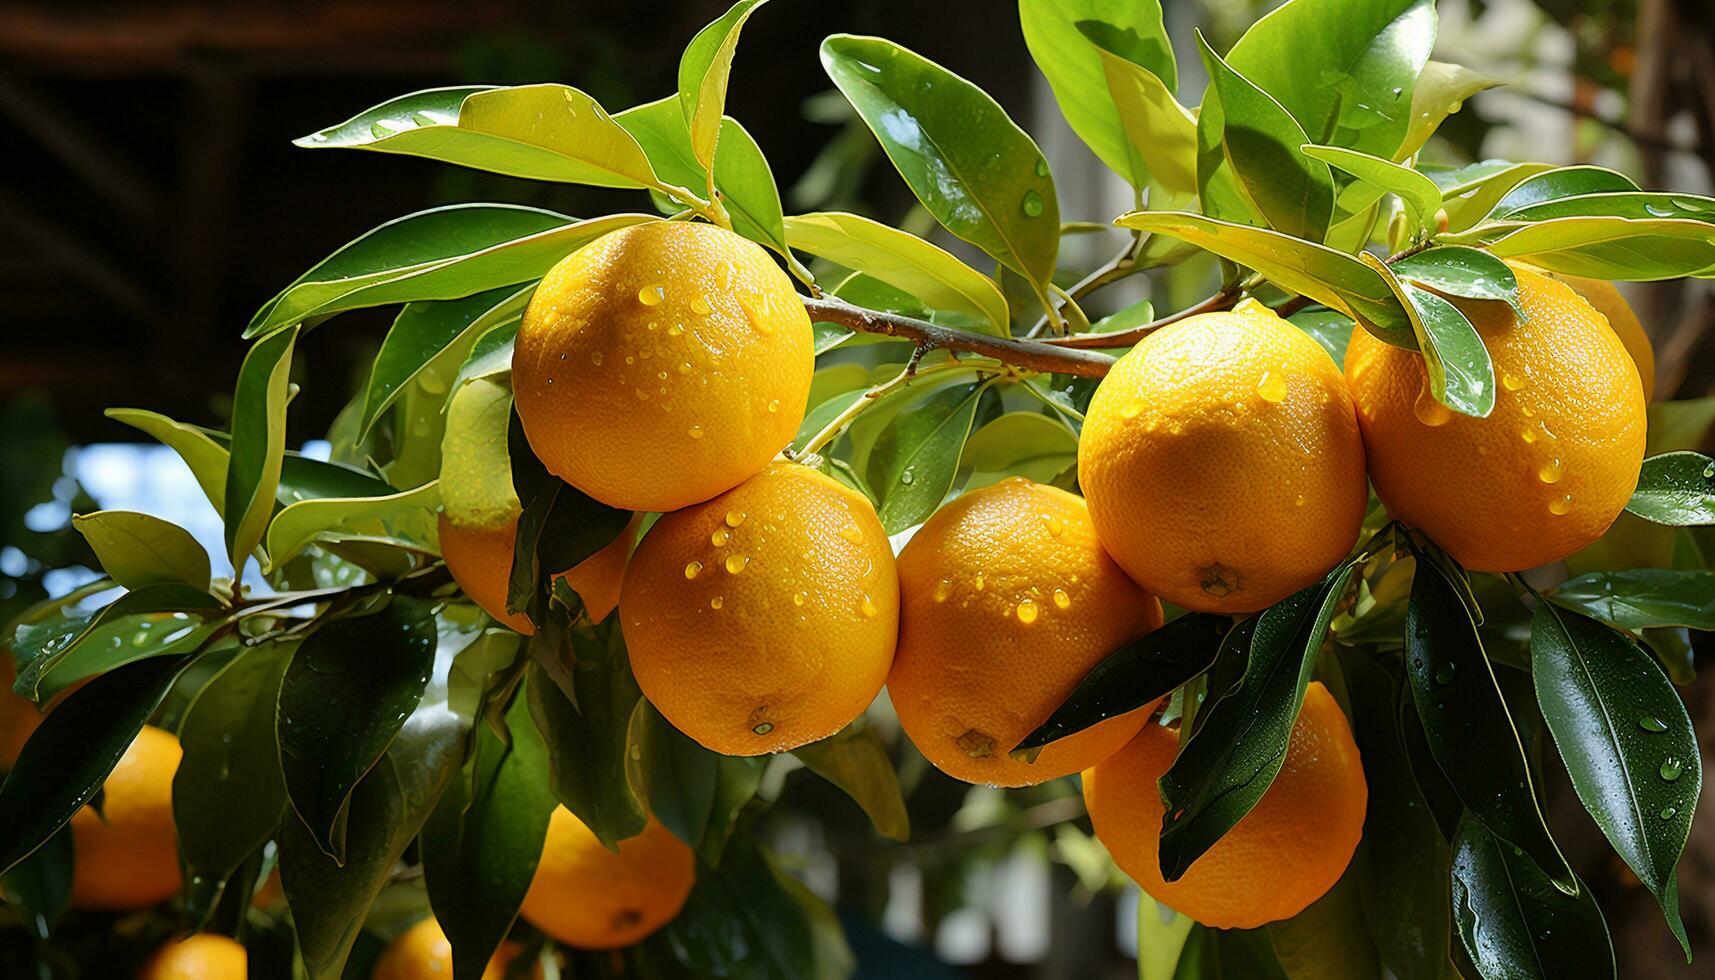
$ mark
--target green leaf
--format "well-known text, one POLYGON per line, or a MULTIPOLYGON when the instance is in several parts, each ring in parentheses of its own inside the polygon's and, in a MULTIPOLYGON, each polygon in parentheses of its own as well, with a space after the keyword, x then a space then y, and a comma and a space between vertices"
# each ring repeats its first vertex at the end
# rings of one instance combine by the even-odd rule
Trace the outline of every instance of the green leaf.
POLYGON ((47 714, 24 747, 0 789, 0 873, 7 873, 50 840, 97 792, 191 657, 154 658, 116 668, 84 685, 47 714))
POLYGON ((385 496, 329 497, 300 501, 281 509, 268 528, 267 547, 270 569, 281 566, 313 542, 354 538, 382 540, 428 552, 436 549, 436 514, 441 502, 438 482, 431 482, 415 489, 385 496))
POLYGON ((793 247, 857 271, 904 291, 933 308, 966 313, 984 323, 986 332, 998 336, 1009 336, 1009 317, 1006 299, 992 280, 936 246, 916 236, 868 218, 842 212, 824 212, 788 217, 785 222, 787 240, 793 247))
POLYGON ((1636 630, 1664 627, 1681 627, 1702 630, 1715 630, 1715 572, 1698 569, 1679 570, 1639 568, 1621 571, 1590 573, 1564 582, 1548 595, 1548 599, 1559 605, 1623 629, 1636 630))
POLYGON ((610 187, 670 189, 657 178, 640 146, 586 92, 557 83, 500 88, 451 88, 415 93, 381 104, 345 122, 294 141, 303 148, 350 148, 417 156, 520 178, 610 187))
POLYGON ((400 858, 457 772, 463 760, 471 718, 449 709, 448 679, 455 657, 466 645, 444 641, 437 646, 432 673, 422 697, 383 756, 354 789, 349 802, 350 819, 343 865, 326 855, 302 823, 289 814, 282 822, 277 839, 281 876, 306 973, 313 980, 338 980, 375 898, 389 882, 400 858))
POLYGON ((1554 169, 1551 164, 1531 162, 1513 163, 1502 160, 1488 160, 1450 171, 1435 171, 1428 174, 1443 190, 1444 205, 1449 217, 1448 233, 1460 233, 1482 221, 1508 191, 1530 177, 1554 169))
POLYGON ((1118 113, 1125 137, 1142 166, 1156 185, 1174 195, 1190 197, 1197 193, 1197 119, 1173 95, 1172 86, 1153 71, 1103 47, 1097 47, 1110 97, 1118 113))
POLYGON ((1441 191, 1432 180, 1415 170, 1374 155, 1337 147, 1307 144, 1300 148, 1308 156, 1321 160, 1350 174, 1380 190, 1395 195, 1411 210, 1420 233, 1434 228, 1437 214, 1443 201, 1441 191))
POLYGON ((1220 107, 1218 116, 1223 154, 1241 192, 1270 227, 1297 238, 1319 242, 1325 237, 1333 211, 1333 179, 1326 163, 1308 156, 1299 148, 1312 141, 1290 112, 1265 91, 1232 67, 1210 48, 1199 30, 1197 37, 1199 49, 1220 107))
POLYGON ((1076 465, 1077 437, 1063 422, 1035 411, 1017 411, 1006 413, 978 428, 964 444, 959 468, 972 471, 964 486, 965 493, 1012 475, 1021 475, 1038 482, 1049 482, 1076 465))
POLYGON ((1559 218, 1528 223, 1509 220, 1492 226, 1479 226, 1470 233, 1482 241, 1491 227, 1501 233, 1485 246, 1490 253, 1502 258, 1519 258, 1553 272, 1612 280, 1654 281, 1692 276, 1707 278, 1715 273, 1715 224, 1699 220, 1665 219, 1640 220, 1597 215, 1559 218))
POLYGON ((175 451, 183 460, 217 513, 224 514, 225 479, 228 462, 228 452, 200 428, 175 421, 157 413, 139 409, 110 408, 103 413, 109 418, 142 431, 175 451))
POLYGON ((698 32, 687 46, 681 57, 678 70, 678 101, 696 158, 706 167, 716 159, 717 141, 722 133, 722 122, 731 67, 741 29, 747 19, 766 0, 739 0, 728 11, 698 32))
POLYGON ((646 699, 638 699, 628 723, 628 776, 636 796, 646 804, 648 811, 678 838, 694 848, 701 847, 709 827, 719 779, 719 757, 673 727, 646 699))
POLYGON ((1509 189, 1494 206, 1490 213, 1491 218, 1505 218, 1522 209, 1559 199, 1612 192, 1634 192, 1639 189, 1635 182, 1616 171, 1590 164, 1552 169, 1528 177, 1509 189))
POLYGON ((1545 721, 1581 802, 1621 857, 1660 903, 1668 924, 1690 961, 1691 949, 1680 917, 1675 872, 1687 841, 1702 785, 1697 736, 1683 703, 1655 660, 1629 637, 1587 617, 1561 609, 1551 602, 1539 602, 1531 622, 1530 672, 1545 721))
POLYGON ((293 324, 354 309, 405 302, 458 299, 490 289, 535 281, 572 251, 612 230, 656 219, 642 214, 619 214, 579 221, 551 212, 521 206, 472 204, 442 207, 399 218, 377 227, 329 256, 263 306, 253 318, 244 335, 254 337, 293 324))
POLYGON ((507 743, 488 726, 477 726, 468 774, 455 776, 422 829, 421 846, 424 872, 431 904, 452 945, 453 973, 460 977, 481 976, 515 920, 539 862, 551 814, 557 804, 547 785, 547 750, 529 716, 527 698, 519 696, 506 712, 507 743))
POLYGON ((247 858, 272 837, 286 806, 286 792, 275 730, 275 713, 283 676, 293 653, 289 645, 272 643, 239 654, 220 670, 196 696, 183 715, 178 736, 185 752, 173 780, 173 813, 181 850, 193 880, 223 880, 231 876, 247 858))
POLYGON ((19 624, 11 645, 17 668, 16 692, 44 704, 81 680, 124 664, 152 657, 190 652, 200 646, 213 629, 185 613, 210 614, 224 609, 220 601, 206 592, 181 583, 160 583, 138 587, 114 600, 92 616, 61 618, 19 624))
POLYGON ((498 324, 518 321, 534 288, 534 284, 521 288, 503 286, 454 301, 409 303, 401 310, 375 358, 365 390, 359 437, 365 438, 382 415, 439 355, 458 349, 468 350, 478 337, 498 324))
POLYGON ((290 328, 256 341, 241 364, 233 403, 232 434, 223 498, 231 504, 224 513, 225 541, 233 567, 241 573, 260 542, 273 510, 285 449, 288 384, 297 328, 290 328))
POLYGON ((1196 923, 1188 917, 1154 901, 1147 893, 1140 892, 1138 898, 1137 948, 1139 980, 1174 980, 1183 951, 1196 923))
POLYGON ((120 510, 106 510, 73 517, 73 525, 88 542, 108 577, 127 589, 162 583, 183 583, 205 591, 210 585, 210 563, 207 553, 189 532, 172 523, 143 513, 120 510))
POLYGON ((1068 125, 1108 168, 1141 190, 1148 186, 1151 170, 1146 157, 1134 150, 1116 98, 1109 94, 1109 76, 1100 44, 1088 35, 1093 30, 1118 48, 1123 41, 1126 50, 1111 55, 1158 80, 1169 93, 1176 83, 1176 66, 1158 0, 1149 0, 1118 6, 1098 0, 1019 0, 1019 15, 1024 39, 1037 66, 1047 80, 1068 125))
POLYGON ((844 791, 861 806, 880 836, 902 843, 910 838, 910 824, 898 779, 884 744, 874 730, 860 721, 848 726, 832 736, 793 750, 793 754, 808 768, 844 791))
POLYGON ((1024 761, 1032 761, 1042 747, 1104 721, 1137 709, 1167 695, 1210 668, 1234 624, 1229 616, 1190 612, 1108 654, 1089 671, 1063 703, 1040 725, 1010 751, 1024 761))
POLYGON ((1438 402, 1459 413, 1478 418, 1487 417, 1494 407, 1496 387, 1492 362, 1480 335, 1461 310, 1437 294, 1400 280, 1373 253, 1360 253, 1360 259, 1380 274, 1396 293, 1409 313, 1419 351, 1423 355, 1430 391, 1438 402))
POLYGON ((1266 925, 1266 932, 1282 970, 1293 980, 1378 980, 1382 977, 1378 953, 1367 932, 1355 866, 1349 864, 1347 870, 1331 889, 1294 917, 1266 925))
POLYGON ((547 745, 553 795, 611 849, 643 829, 647 817, 627 778, 628 732, 631 715, 641 695, 629 667, 619 630, 610 626, 598 629, 580 627, 569 630, 566 653, 575 702, 558 686, 541 660, 563 655, 545 643, 550 631, 541 628, 529 641, 535 659, 527 671, 526 688, 530 712, 547 745))
POLYGON ((953 484, 962 447, 971 430, 985 384, 974 382, 937 390, 897 414, 878 439, 869 456, 866 475, 869 484, 880 497, 877 513, 889 535, 922 522, 942 503, 953 484))
POLYGON ((1425 63, 1413 89, 1409 124, 1402 143, 1392 156, 1395 161, 1403 162, 1417 153, 1446 118, 1461 109, 1466 100, 1479 92, 1500 85, 1500 81, 1460 65, 1430 59, 1425 63))
POLYGON ((1289 317, 1288 321, 1315 339, 1329 354, 1336 366, 1343 368, 1347 347, 1355 327, 1353 320, 1344 314, 1328 309, 1311 309, 1298 312, 1289 317))
POLYGON ((1625 510, 1656 523, 1675 526, 1695 526, 1715 524, 1715 460, 1696 452, 1683 451, 1658 454, 1644 460, 1636 489, 1625 510))
POLYGON ((74 870, 74 846, 71 832, 62 828, 30 856, 0 876, 0 899, 16 906, 23 914, 19 919, 37 943, 47 940, 69 906, 72 890, 74 870))
POLYGON ((1520 207, 1505 215, 1504 221, 1538 221, 1569 217, 1616 217, 1639 220, 1660 219, 1683 219, 1707 222, 1715 221, 1715 199, 1698 195, 1663 192, 1646 192, 1634 190, 1617 190, 1552 199, 1520 207))
POLYGON ((1556 885, 1529 858, 1494 835, 1471 813, 1462 817, 1455 837, 1452 864, 1452 901, 1455 924, 1464 949, 1483 977, 1534 978, 1574 976, 1586 978, 1615 977, 1614 953, 1603 916, 1589 887, 1580 885, 1572 895, 1556 885))
POLYGON ((1227 53, 1226 63, 1273 97, 1292 114, 1309 137, 1305 142, 1346 147, 1391 159, 1408 131, 1416 81, 1428 60, 1436 38, 1436 12, 1432 0, 1299 0, 1279 6, 1255 22, 1227 53))
POLYGON ((1174 881, 1247 814, 1272 783, 1283 763, 1313 665, 1338 603, 1355 569, 1355 562, 1343 562, 1324 579, 1239 624, 1224 637, 1221 648, 1228 658, 1228 671, 1243 670, 1224 690, 1211 679, 1211 698, 1198 713, 1193 731, 1159 785, 1166 810, 1160 844, 1160 864, 1165 880, 1174 881))
MULTIPOLYGON (((787 249, 779 194, 772 171, 760 147, 742 125, 729 116, 723 120, 720 135, 720 152, 715 161, 715 185, 728 212, 735 232, 785 254, 787 249)), ((676 96, 669 97, 622 111, 613 118, 637 139, 662 179, 694 189, 707 186, 707 170, 693 152, 676 96)))
POLYGON ((281 764, 292 808, 319 848, 338 863, 347 857, 348 815, 354 787, 377 764, 423 696, 435 665, 436 629, 429 603, 395 595, 381 612, 324 623, 299 644, 284 675, 278 699, 277 729, 281 764))
POLYGON ((1431 753, 1458 797, 1483 825, 1526 853, 1547 873, 1570 886, 1574 877, 1546 826, 1533 789, 1534 778, 1472 618, 1452 584, 1433 563, 1418 560, 1406 617, 1406 664, 1412 693, 1431 753))
POLYGON ((1461 246, 1437 246, 1393 262, 1390 267, 1395 276, 1446 294, 1474 299, 1507 302, 1521 321, 1528 318, 1519 302, 1516 276, 1506 264, 1488 253, 1477 249, 1461 246))
POLYGON ((877 137, 890 159, 931 214, 953 234, 980 247, 1004 266, 1027 278, 1044 301, 1058 250, 1059 206, 1047 161, 1034 142, 991 97, 966 80, 900 46, 884 39, 840 34, 827 38, 820 49, 824 68, 877 137))
POLYGON ((526 611, 535 623, 544 611, 533 608, 535 601, 548 586, 548 577, 569 570, 616 539, 630 519, 632 513, 605 505, 547 472, 530 448, 515 410, 509 420, 508 442, 512 484, 522 506, 516 529, 508 596, 508 611, 526 611))
POLYGON ((1255 270, 1285 290, 1302 295, 1357 320, 1379 338, 1396 346, 1415 348, 1416 344, 1410 318, 1382 275, 1352 255, 1269 230, 1214 219, 1190 212, 1146 211, 1124 214, 1114 222, 1124 227, 1173 236, 1255 270))
POLYGON ((498 324, 476 339, 466 360, 461 366, 449 390, 448 401, 468 382, 486 378, 495 378, 504 375, 509 381, 516 337, 522 318, 498 324))

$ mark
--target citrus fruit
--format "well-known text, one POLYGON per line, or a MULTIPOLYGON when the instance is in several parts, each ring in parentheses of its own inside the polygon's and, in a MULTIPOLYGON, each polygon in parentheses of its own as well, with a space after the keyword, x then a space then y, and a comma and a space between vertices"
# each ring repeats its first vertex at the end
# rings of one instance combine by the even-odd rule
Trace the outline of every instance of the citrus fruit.
POLYGON ((1158 855, 1164 809, 1156 783, 1176 758, 1179 732, 1149 722, 1125 748, 1085 773, 1082 787, 1094 830, 1119 866, 1151 897, 1205 925, 1221 928, 1252 928, 1296 915, 1333 887, 1351 859, 1361 835, 1367 800, 1367 785, 1348 722, 1331 695, 1319 682, 1309 684, 1280 772, 1252 809, 1175 882, 1163 881, 1158 855))
POLYGON ((548 470, 600 501, 629 510, 671 511, 711 498, 761 470, 794 436, 805 411, 814 364, 811 324, 789 280, 760 247, 727 230, 701 223, 654 221, 610 232, 564 259, 543 278, 526 310, 514 349, 513 376, 519 414, 531 446, 548 470))
POLYGON ((1598 539, 1623 509, 1634 491, 1645 446, 1646 407, 1637 368, 1606 320, 1567 285, 1515 264, 1519 300, 1529 319, 1520 323, 1506 303, 1456 300, 1487 345, 1497 383, 1493 410, 1485 419, 1456 414, 1432 399, 1421 355, 1382 343, 1361 329, 1354 332, 1346 357, 1346 373, 1357 409, 1376 492, 1394 517, 1421 530, 1471 571, 1514 572, 1560 560, 1598 539))
POLYGON ((101 814, 86 805, 70 820, 74 849, 74 868, 71 902, 76 908, 110 910, 134 909, 162 902, 179 892, 181 876, 172 810, 172 782, 183 752, 175 735, 153 726, 144 726, 104 782, 101 814))
MULTIPOLYGON (((440 482, 442 509, 437 521, 441 551, 450 573, 468 597, 492 616, 520 633, 531 634, 534 627, 523 613, 507 613, 506 602, 521 504, 513 487, 506 441, 513 397, 503 384, 481 377, 465 384, 450 400, 443 443, 440 482)), ((614 541, 564 574, 569 585, 579 594, 592 621, 604 619, 617 604, 620 583, 638 522, 636 518, 614 541)))
POLYGON ((138 980, 245 980, 248 974, 248 958, 246 948, 229 937, 208 933, 198 933, 181 940, 167 943, 147 962, 138 975, 138 980))
MULTIPOLYGON (((436 919, 430 916, 421 920, 390 943, 376 962, 372 980, 443 980, 452 976, 452 950, 450 942, 436 919)), ((504 980, 508 966, 524 950, 520 943, 505 941, 496 951, 483 972, 481 980, 504 980)), ((539 966, 534 974, 538 978, 542 975, 539 966)))
POLYGON ((1133 579, 1163 600, 1191 610, 1234 614, 1262 609, 1318 580, 1349 551, 1356 539, 1367 503, 1363 449, 1352 406, 1338 368, 1317 342, 1258 303, 1227 312, 1200 314, 1160 329, 1122 357, 1101 383, 1091 401, 1079 446, 1079 478, 1100 542, 1133 579))
POLYGON ((624 579, 619 611, 636 680, 652 704, 679 730, 717 753, 742 756, 782 751, 834 734, 865 710, 882 686, 894 654, 898 625, 899 584, 887 535, 868 499, 821 473, 799 464, 778 462, 713 500, 661 517, 638 546, 624 579))
POLYGON ((1100 548, 1082 498, 1018 476, 963 495, 939 509, 917 532, 900 554, 900 641, 887 687, 905 732, 929 761, 950 775, 968 782, 1012 786, 1035 784, 1087 768, 1121 748, 1149 715, 1146 708, 1113 718, 1046 746, 1032 764, 1014 760, 1008 752, 1052 714, 1091 669, 1113 650, 1162 624, 1161 604, 1131 581, 1100 548))
POLYGON ((1641 379, 1646 403, 1653 400, 1655 384, 1655 357, 1652 343, 1635 313, 1619 289, 1610 281, 1556 273, 1544 273, 1565 283, 1603 315, 1635 364, 1641 379))
POLYGON ((34 703, 14 692, 15 674, 11 654, 0 650, 0 771, 8 770, 16 761, 24 744, 39 725, 43 716, 34 703))
POLYGON ((678 915, 695 881, 695 859, 690 848, 651 816, 640 835, 620 842, 617 854, 607 849, 582 822, 561 806, 552 814, 540 862, 522 906, 521 915, 544 933, 568 945, 588 949, 609 949, 635 944, 678 915))

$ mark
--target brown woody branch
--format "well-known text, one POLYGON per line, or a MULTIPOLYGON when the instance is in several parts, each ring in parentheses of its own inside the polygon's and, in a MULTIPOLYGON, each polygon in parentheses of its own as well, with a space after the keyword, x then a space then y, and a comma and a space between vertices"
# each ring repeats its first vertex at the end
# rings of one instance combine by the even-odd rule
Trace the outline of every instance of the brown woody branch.
MULTIPOLYGON (((861 332, 881 334, 913 341, 921 348, 963 351, 990 357, 1027 370, 1097 377, 1105 375, 1115 361, 1113 357, 1102 353, 1032 340, 995 337, 947 328, 920 319, 860 308, 830 296, 819 298, 804 298, 803 302, 812 320, 833 323, 861 332)), ((1106 346, 1124 345, 1110 339, 1106 346)))

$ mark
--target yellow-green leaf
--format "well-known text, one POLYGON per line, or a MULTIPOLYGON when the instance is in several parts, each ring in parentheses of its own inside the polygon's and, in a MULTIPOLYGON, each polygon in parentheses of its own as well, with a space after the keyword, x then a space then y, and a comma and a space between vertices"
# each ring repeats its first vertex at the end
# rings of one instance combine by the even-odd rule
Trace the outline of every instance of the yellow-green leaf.
POLYGON ((293 350, 298 330, 295 325, 257 340, 242 363, 233 402, 232 439, 225 483, 225 541, 234 568, 240 574, 261 540, 273 509, 285 451, 287 389, 293 350))
POLYGON ((348 498, 332 497, 299 501, 281 510, 268 527, 266 548, 270 569, 282 565, 313 541, 356 536, 372 539, 387 539, 428 551, 437 548, 436 513, 441 501, 438 481, 432 481, 414 489, 392 495, 348 498))
POLYGON ((72 518, 74 526, 90 544, 108 577, 129 590, 152 584, 176 582, 207 590, 210 583, 210 563, 207 553, 188 531, 172 523, 147 514, 121 510, 105 510, 72 518))

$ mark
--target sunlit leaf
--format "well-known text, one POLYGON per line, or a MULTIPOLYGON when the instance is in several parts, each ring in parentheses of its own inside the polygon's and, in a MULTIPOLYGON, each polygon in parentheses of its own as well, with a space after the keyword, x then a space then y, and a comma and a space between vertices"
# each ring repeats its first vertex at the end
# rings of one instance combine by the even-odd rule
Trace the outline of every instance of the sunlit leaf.
POLYGON ((1485 249, 1500 258, 1519 258, 1553 272, 1612 280, 1653 281, 1691 276, 1708 277, 1715 273, 1715 224, 1700 220, 1668 219, 1633 219, 1605 216, 1575 216, 1524 223, 1509 220, 1493 225, 1499 237, 1490 238, 1484 224, 1473 231, 1479 240, 1488 240, 1485 249))
POLYGON ((738 0, 728 11, 697 33, 682 54, 678 70, 678 101, 694 154, 705 168, 716 160, 717 142, 723 131, 722 122, 731 67, 742 26, 748 18, 766 0, 738 0))
POLYGON ((122 510, 105 510, 73 517, 73 526, 90 544, 108 577, 125 588, 134 589, 153 584, 181 583, 206 591, 210 582, 210 564, 208 554, 189 532, 172 523, 147 514, 122 510))
POLYGON ((878 833, 889 839, 903 842, 910 837, 910 823, 898 780, 885 746, 875 731, 861 723, 850 725, 835 735, 794 749, 792 753, 810 769, 844 791, 864 809, 878 833))
POLYGON ((1500 85, 1500 81, 1460 65, 1431 59, 1425 63, 1413 89, 1409 124, 1402 143, 1392 156, 1395 161, 1404 161, 1416 154, 1446 118, 1459 110, 1468 99, 1479 92, 1500 85))
POLYGON ((1462 246, 1437 246, 1393 262, 1389 267, 1396 276, 1449 295, 1508 303, 1521 320, 1528 317, 1519 302, 1516 276, 1504 262, 1481 250, 1462 246))
POLYGON ((1659 524, 1685 526, 1715 524, 1715 460, 1696 452, 1682 451, 1652 456, 1644 460, 1637 487, 1625 510, 1659 524))
POLYGON ((1147 169, 1152 182, 1170 193, 1189 197, 1197 194, 1197 122, 1195 116, 1176 99, 1168 82, 1147 68, 1105 48, 1098 47, 1109 93, 1132 151, 1147 169))
POLYGON ((1683 627, 1702 630, 1715 630, 1715 570, 1638 568, 1621 571, 1590 573, 1567 581, 1556 587, 1547 597, 1555 603, 1623 629, 1636 630, 1663 627, 1683 627))
POLYGON ((1494 407, 1496 388, 1493 365, 1481 336, 1461 310, 1439 295, 1399 279, 1375 255, 1365 252, 1358 257, 1376 272, 1394 289, 1403 306, 1408 310, 1419 350, 1424 359, 1429 388, 1436 401, 1461 414, 1480 418, 1487 417, 1494 407))
POLYGON ((1638 191, 1636 183, 1626 176, 1608 168, 1586 165, 1579 165, 1548 170, 1530 176, 1510 188, 1495 204, 1490 213, 1490 218, 1506 218, 1521 210, 1552 201, 1584 195, 1638 191))
POLYGON ((428 551, 436 549, 436 513, 441 503, 439 483, 431 482, 418 488, 396 494, 350 498, 331 497, 306 500, 284 507, 274 518, 268 529, 267 548, 271 567, 277 567, 298 554, 312 542, 345 537, 384 539, 428 551))
POLYGON ((1350 174, 1382 191, 1396 195, 1412 212, 1420 232, 1434 227, 1436 213, 1440 209, 1442 198, 1440 189, 1427 177, 1415 170, 1373 155, 1338 147, 1307 144, 1301 148, 1306 155, 1321 160, 1350 174))

